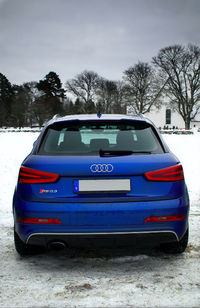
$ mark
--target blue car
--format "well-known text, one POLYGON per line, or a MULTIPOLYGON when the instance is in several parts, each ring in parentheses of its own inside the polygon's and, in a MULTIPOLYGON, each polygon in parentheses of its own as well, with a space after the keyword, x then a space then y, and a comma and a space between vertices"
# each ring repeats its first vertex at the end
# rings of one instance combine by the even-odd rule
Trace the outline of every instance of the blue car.
POLYGON ((110 115, 77 115, 55 118, 48 122, 35 142, 32 151, 24 160, 19 171, 18 182, 14 193, 13 204, 14 226, 14 239, 17 252, 21 255, 27 255, 37 253, 41 248, 88 247, 112 247, 131 246, 136 247, 142 245, 159 247, 164 251, 170 253, 181 253, 185 251, 188 241, 188 226, 189 200, 182 167, 177 157, 170 151, 152 122, 142 116, 110 115))

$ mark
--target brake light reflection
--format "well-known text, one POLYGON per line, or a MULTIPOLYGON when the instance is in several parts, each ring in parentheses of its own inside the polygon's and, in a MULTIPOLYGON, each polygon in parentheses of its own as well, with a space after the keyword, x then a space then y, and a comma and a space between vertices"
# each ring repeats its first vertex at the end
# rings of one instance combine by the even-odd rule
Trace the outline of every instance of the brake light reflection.
POLYGON ((187 217, 186 216, 185 214, 178 214, 180 215, 175 215, 161 216, 157 216, 149 217, 144 220, 144 222, 163 222, 174 221, 183 220, 187 217))
POLYGON ((19 222, 23 223, 38 224, 61 224, 61 221, 57 219, 53 218, 41 218, 25 217, 19 217, 19 222))

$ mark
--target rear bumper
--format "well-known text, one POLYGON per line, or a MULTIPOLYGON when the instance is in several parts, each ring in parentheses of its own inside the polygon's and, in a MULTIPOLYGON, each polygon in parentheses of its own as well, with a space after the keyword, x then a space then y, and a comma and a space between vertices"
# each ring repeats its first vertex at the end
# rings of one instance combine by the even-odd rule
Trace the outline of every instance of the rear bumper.
POLYGON ((27 238, 26 243, 33 245, 39 245, 47 247, 51 243, 56 242, 60 242, 64 243, 66 247, 105 247, 127 247, 131 246, 144 247, 158 246, 162 243, 173 242, 178 240, 177 234, 172 231, 142 231, 140 232, 117 232, 81 233, 38 233, 32 234, 27 238))
POLYGON ((14 203, 14 210, 15 230, 23 241, 30 244, 34 244, 47 245, 50 241, 57 240, 66 242, 68 246, 81 245, 82 242, 84 246, 95 238, 95 242, 112 242, 116 243, 120 242, 125 244, 130 242, 132 244, 138 245, 142 242, 147 244, 154 243, 160 243, 179 240, 184 234, 188 226, 188 218, 189 204, 187 199, 183 197, 177 199, 156 201, 140 202, 123 202, 101 203, 50 203, 26 202, 15 196, 14 203), (19 217, 52 218, 60 219, 61 224, 28 224, 19 222, 19 217), (185 214, 186 219, 178 221, 160 222, 143 222, 147 217, 156 216, 172 215, 185 214))

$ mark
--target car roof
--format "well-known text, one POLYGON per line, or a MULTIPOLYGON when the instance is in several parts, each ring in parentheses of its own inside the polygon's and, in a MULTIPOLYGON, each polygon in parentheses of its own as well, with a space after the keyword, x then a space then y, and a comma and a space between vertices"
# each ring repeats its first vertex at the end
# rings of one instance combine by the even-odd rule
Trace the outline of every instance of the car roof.
POLYGON ((121 114, 103 114, 97 113, 99 114, 81 114, 64 116, 62 117, 58 115, 55 115, 50 121, 46 123, 47 126, 52 124, 61 122, 77 120, 82 121, 93 120, 97 121, 108 120, 133 120, 137 121, 146 122, 154 126, 154 125, 150 120, 146 118, 142 115, 138 115, 132 116, 121 114))

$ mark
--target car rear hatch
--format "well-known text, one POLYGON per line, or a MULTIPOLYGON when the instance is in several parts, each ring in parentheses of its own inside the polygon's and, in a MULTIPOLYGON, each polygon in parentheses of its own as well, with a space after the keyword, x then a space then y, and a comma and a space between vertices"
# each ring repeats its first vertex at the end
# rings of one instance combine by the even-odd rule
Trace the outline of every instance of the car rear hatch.
POLYGON ((149 201, 160 201, 160 208, 165 200, 176 199, 183 196, 185 188, 183 178, 183 172, 178 160, 173 154, 166 150, 156 131, 151 124, 141 121, 115 121, 83 122, 61 123, 48 127, 41 136, 41 140, 34 150, 24 161, 19 173, 18 192, 27 205, 31 202, 28 214, 32 217, 45 217, 46 213, 54 212, 51 217, 61 219, 63 227, 67 225, 72 230, 88 230, 89 226, 93 226, 96 231, 104 229, 109 230, 124 230, 125 226, 132 230, 131 224, 142 224, 149 210, 154 215, 154 207, 149 209, 149 201))

